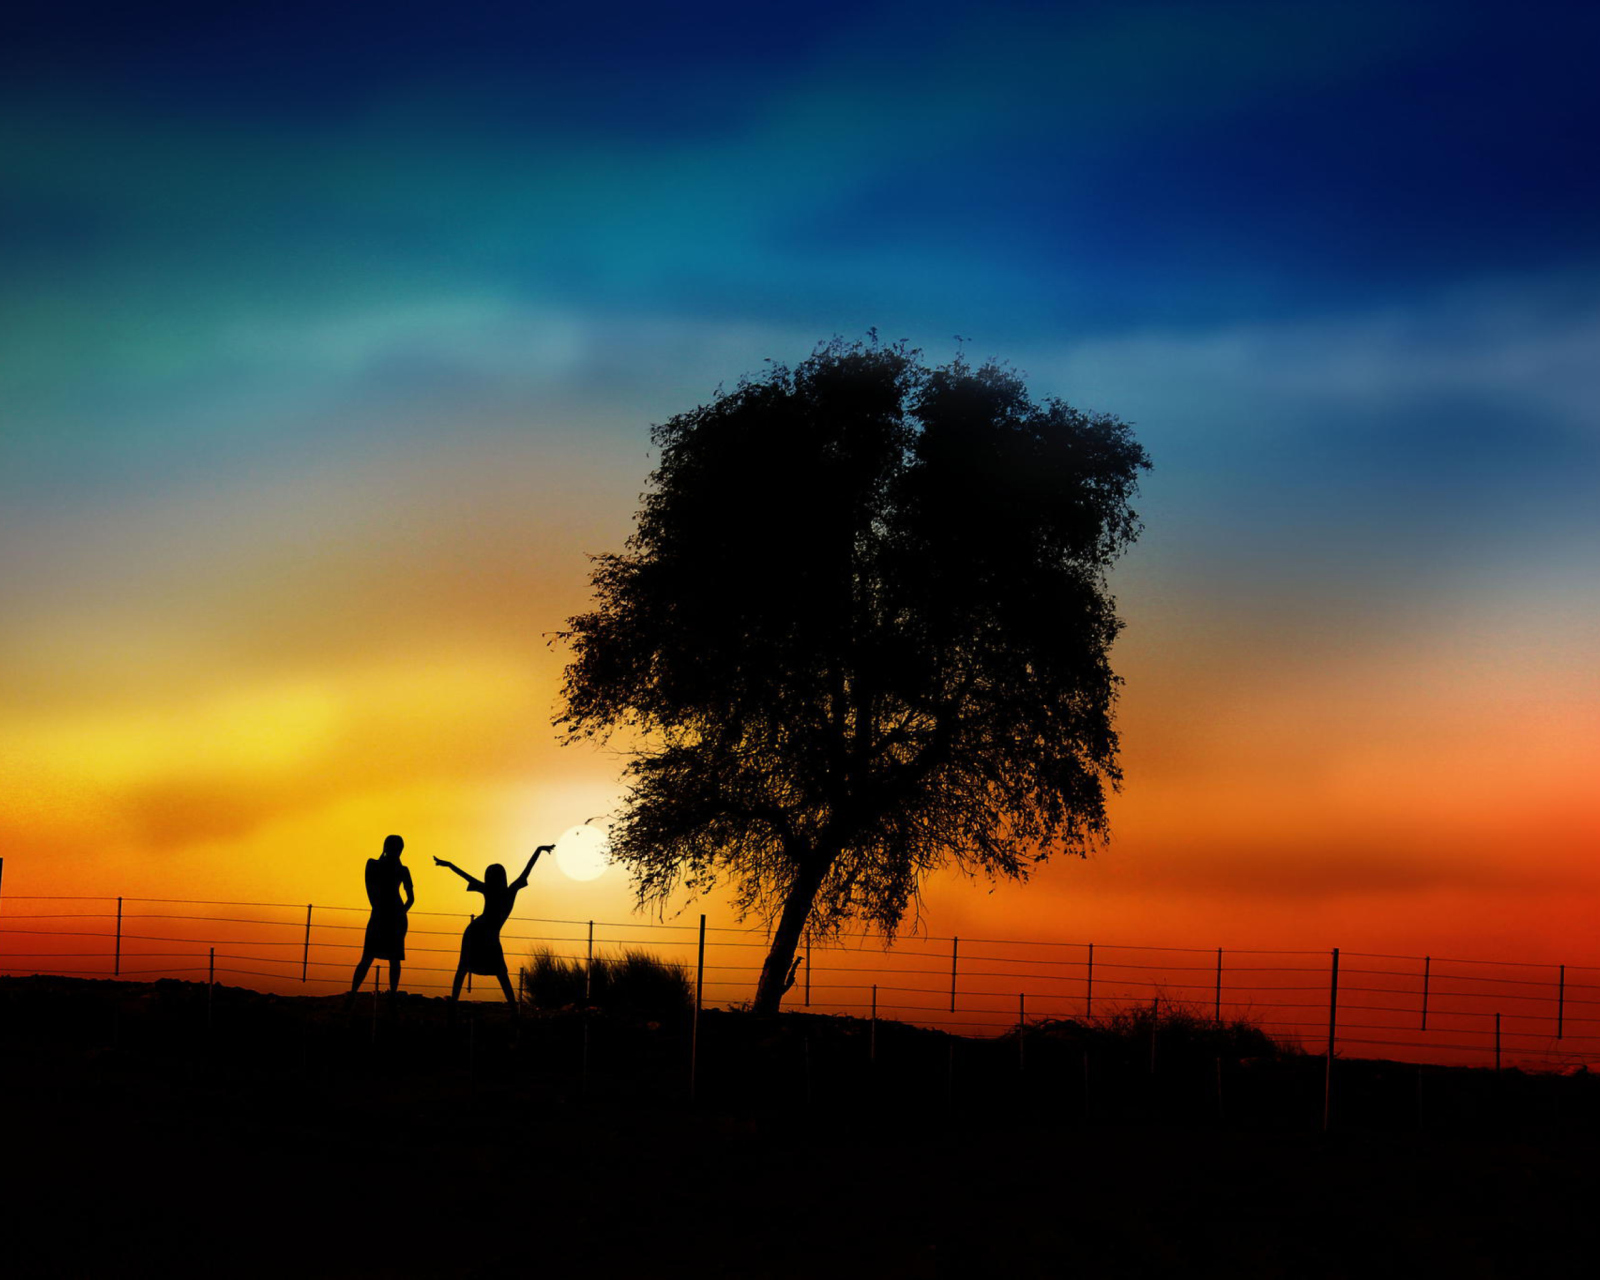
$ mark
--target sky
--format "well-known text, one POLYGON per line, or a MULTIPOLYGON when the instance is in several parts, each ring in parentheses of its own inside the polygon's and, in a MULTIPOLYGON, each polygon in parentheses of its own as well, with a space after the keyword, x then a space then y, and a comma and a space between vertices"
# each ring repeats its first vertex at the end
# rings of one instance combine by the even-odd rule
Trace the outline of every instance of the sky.
MULTIPOLYGON (((921 925, 933 932, 1186 945, 1351 947, 1600 963, 1600 736, 1600 189, 1596 11, 1579 6, 1355 3, 648 6, 25 3, 10 8, 0 49, 0 749, 4 894, 77 893, 359 903, 362 860, 403 832, 425 906, 470 907, 427 859, 505 863, 622 801, 618 754, 558 746, 552 726, 564 655, 550 637, 588 601, 589 555, 621 549, 652 465, 648 427, 832 336, 907 339, 929 357, 1009 360, 1035 392, 1130 420, 1155 463, 1136 503, 1146 530, 1111 579, 1126 628, 1115 650, 1125 777, 1105 849, 1045 867, 1024 887, 942 878, 926 886, 921 925)), ((585 884, 536 876, 537 909, 558 918, 623 917, 631 900, 620 872, 585 884)))

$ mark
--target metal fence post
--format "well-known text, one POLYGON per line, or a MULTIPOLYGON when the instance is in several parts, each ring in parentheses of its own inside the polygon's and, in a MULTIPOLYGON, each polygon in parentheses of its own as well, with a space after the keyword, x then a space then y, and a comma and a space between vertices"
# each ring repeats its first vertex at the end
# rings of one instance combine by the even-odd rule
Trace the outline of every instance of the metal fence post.
POLYGON ((706 922, 706 915, 700 915, 694 1010, 691 1028, 691 1042, 689 1096, 691 1106, 695 1101, 697 1078, 698 1032, 702 1003, 706 922))
POLYGON ((1018 1045, 1019 1073, 1025 1072, 1025 993, 1019 991, 1018 1000, 1018 1045))
MULTIPOLYGON (((469 966, 466 975, 466 991, 469 996, 472 992, 472 972, 469 966)), ((469 927, 475 919, 475 913, 469 913, 469 927)))
POLYGON ((1149 1074, 1153 1077, 1155 1073, 1157 1060, 1157 1031, 1159 1023, 1159 996, 1153 998, 1152 1005, 1150 1035, 1149 1074))
POLYGON ((580 1070, 580 1092, 587 1093, 587 1079, 590 1060, 592 991, 594 922, 590 919, 588 926, 585 972, 584 1005, 582 1016, 582 1040, 580 1070))
POLYGON ((209 1034, 212 1026, 213 997, 215 981, 215 946, 209 948, 208 967, 207 1006, 207 1029, 209 1034))
POLYGON ((951 977, 950 982, 950 1011, 954 1012, 956 1008, 956 992, 958 957, 959 937, 952 937, 951 977))
POLYGON ((1329 1021, 1326 1055, 1322 1128, 1324 1132, 1328 1131, 1331 1119, 1331 1089, 1332 1069, 1335 1050, 1339 959, 1339 948, 1334 947, 1331 954, 1329 1021))
POLYGON ((1563 1038, 1564 1022, 1564 1007, 1565 965, 1558 965, 1558 1000, 1556 1036, 1557 1040, 1563 1038))
POLYGON ((1421 1023, 1420 1029, 1424 1031, 1427 1029, 1427 1018, 1431 957, 1424 956, 1424 965, 1422 996, 1421 1023))
POLYGON ((1215 988, 1214 1021, 1219 1029, 1222 1023, 1220 1014, 1223 962, 1223 947, 1217 947, 1217 955, 1215 988))
POLYGON ((812 943, 809 929, 806 936, 805 953, 805 981, 803 1001, 803 1007, 810 1007, 811 999, 812 953, 812 943))
POLYGON ((1094 955, 1094 945, 1091 941, 1088 945, 1086 976, 1085 1019, 1088 1020, 1092 1018, 1092 999, 1094 955))
POLYGON ((120 955, 122 928, 123 900, 120 895, 117 899, 117 911, 114 958, 114 976, 120 976, 120 955))
POLYGON ((1494 1042, 1495 1072, 1499 1073, 1501 1069, 1501 1014, 1497 1011, 1494 1016, 1495 1022, 1494 1042))
POLYGON ((875 1064, 876 1056, 877 991, 877 984, 873 984, 871 990, 871 1018, 869 1026, 869 1063, 875 1064))
POLYGON ((302 964, 302 984, 307 983, 307 978, 312 910, 312 905, 308 903, 306 913, 306 918, 304 934, 302 964))

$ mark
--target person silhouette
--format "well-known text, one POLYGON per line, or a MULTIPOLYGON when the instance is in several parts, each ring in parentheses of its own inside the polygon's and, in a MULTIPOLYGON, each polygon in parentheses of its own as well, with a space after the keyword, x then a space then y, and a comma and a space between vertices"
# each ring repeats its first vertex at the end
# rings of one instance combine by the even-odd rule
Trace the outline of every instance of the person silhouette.
POLYGON ((366 929, 362 956, 356 968, 351 988, 351 998, 359 990, 373 961, 382 959, 388 963, 389 988, 392 994, 398 989, 402 961, 405 956, 405 939, 409 912, 415 900, 410 870, 399 861, 405 844, 399 835, 389 835, 385 840, 381 857, 367 860, 365 871, 365 886, 371 910, 366 929))
POLYGON ((435 857, 435 865, 451 870, 466 880, 469 891, 481 893, 485 899, 483 912, 470 922, 463 934, 460 957, 452 988, 451 1002, 457 1002, 467 973, 497 977, 509 1005, 516 1006, 499 935, 500 929, 509 916, 517 895, 526 885, 530 873, 541 854, 554 849, 552 844, 537 847, 519 877, 508 885, 504 865, 496 863, 486 868, 484 878, 481 882, 450 862, 435 857))

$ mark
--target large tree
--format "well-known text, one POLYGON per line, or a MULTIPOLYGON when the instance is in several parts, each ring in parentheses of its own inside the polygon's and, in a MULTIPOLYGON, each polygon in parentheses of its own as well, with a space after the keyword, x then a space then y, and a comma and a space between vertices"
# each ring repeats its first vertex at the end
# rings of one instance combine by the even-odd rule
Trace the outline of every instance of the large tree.
POLYGON ((660 459, 625 551, 597 558, 593 610, 570 620, 561 726, 569 740, 626 733, 629 795, 612 836, 614 853, 629 867, 642 905, 727 882, 741 911, 759 914, 772 931, 754 1007, 776 1011, 802 930, 829 933, 856 919, 895 933, 926 874, 945 865, 1018 879, 1053 853, 1079 853, 1106 835, 1105 788, 1119 784, 1110 648, 1119 628, 1105 574, 1140 529, 1129 502, 1148 457, 1121 420, 1031 398, 1020 376, 1003 365, 925 367, 918 351, 871 342, 824 344, 796 368, 777 366, 652 429, 660 459))

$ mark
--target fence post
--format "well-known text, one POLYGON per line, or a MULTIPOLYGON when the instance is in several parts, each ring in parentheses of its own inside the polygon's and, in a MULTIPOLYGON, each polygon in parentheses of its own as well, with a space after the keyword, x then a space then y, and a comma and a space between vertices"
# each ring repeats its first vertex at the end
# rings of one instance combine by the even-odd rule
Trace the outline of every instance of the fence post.
POLYGON ((1327 1133, 1331 1120, 1331 1087, 1332 1069, 1335 1050, 1339 957, 1339 948, 1334 947, 1331 954, 1329 1024, 1326 1054, 1322 1130, 1327 1133))
POLYGON ((307 907, 303 949, 302 972, 302 984, 306 983, 309 958, 309 948, 312 911, 312 904, 308 903, 307 907))
POLYGON ((696 974, 694 1011, 691 1027, 691 1042, 689 1096, 691 1106, 695 1102, 697 1074, 698 1033, 702 1003, 706 921, 706 915, 700 914, 697 967, 696 974))
POLYGON ((212 1026, 212 1013, 215 979, 214 974, 215 948, 213 945, 209 950, 208 965, 207 1010, 207 1029, 209 1034, 212 1026))
POLYGON ((1421 1030, 1425 1031, 1427 1026, 1427 1019, 1429 983, 1431 964, 1431 957, 1425 956, 1422 993, 1421 1030))
POLYGON ((809 1008, 811 1003, 812 946, 811 936, 808 929, 806 938, 805 951, 805 980, 803 1006, 809 1008))
POLYGON ((1563 1039, 1564 1019, 1564 977, 1565 965, 1561 963, 1559 967, 1558 982, 1558 1001, 1556 1039, 1563 1039))
POLYGON ((872 984, 871 993, 871 1018, 869 1026, 869 1063, 875 1064, 876 1056, 877 989, 877 984, 872 984))
POLYGON ((1019 991, 1018 1002, 1019 1017, 1018 1024, 1018 1045, 1019 1073, 1025 1072, 1025 993, 1019 991))
POLYGON ((952 937, 952 950, 950 990, 950 1011, 954 1012, 956 1008, 956 991, 959 937, 952 937))
POLYGON ((1498 1076, 1501 1069, 1501 1014, 1497 1011, 1494 1016, 1495 1020, 1495 1071, 1498 1076))
MULTIPOLYGON (((472 972, 469 967, 466 974, 466 991, 469 996, 472 992, 472 972)), ((475 913, 469 913, 469 927, 475 919, 475 913)))
POLYGON ((374 987, 374 993, 372 1007, 371 1041, 375 1044, 377 1035, 378 1011, 380 996, 379 976, 381 968, 381 963, 375 962, 372 967, 374 987))
POLYGON ((120 951, 122 927, 123 900, 120 895, 117 900, 117 910, 114 961, 114 976, 120 976, 120 951))
POLYGON ((1214 1021, 1219 1029, 1222 1025, 1220 1013, 1223 964, 1223 948, 1218 946, 1217 953, 1215 990, 1214 1021))
POLYGON ((1086 989, 1085 1020, 1092 1019, 1092 998, 1094 951, 1094 945, 1091 941, 1088 946, 1086 977, 1086 989))
POLYGON ((1150 1037, 1149 1074, 1155 1076, 1157 1057, 1157 1030, 1159 1022, 1159 996, 1153 998, 1150 1037))
POLYGON ((590 1012, 592 1000, 593 948, 594 922, 590 919, 588 926, 585 974, 584 1005, 582 1016, 582 1039, 580 1069, 580 1093, 587 1094, 587 1077, 590 1059, 591 1031, 590 1012))

